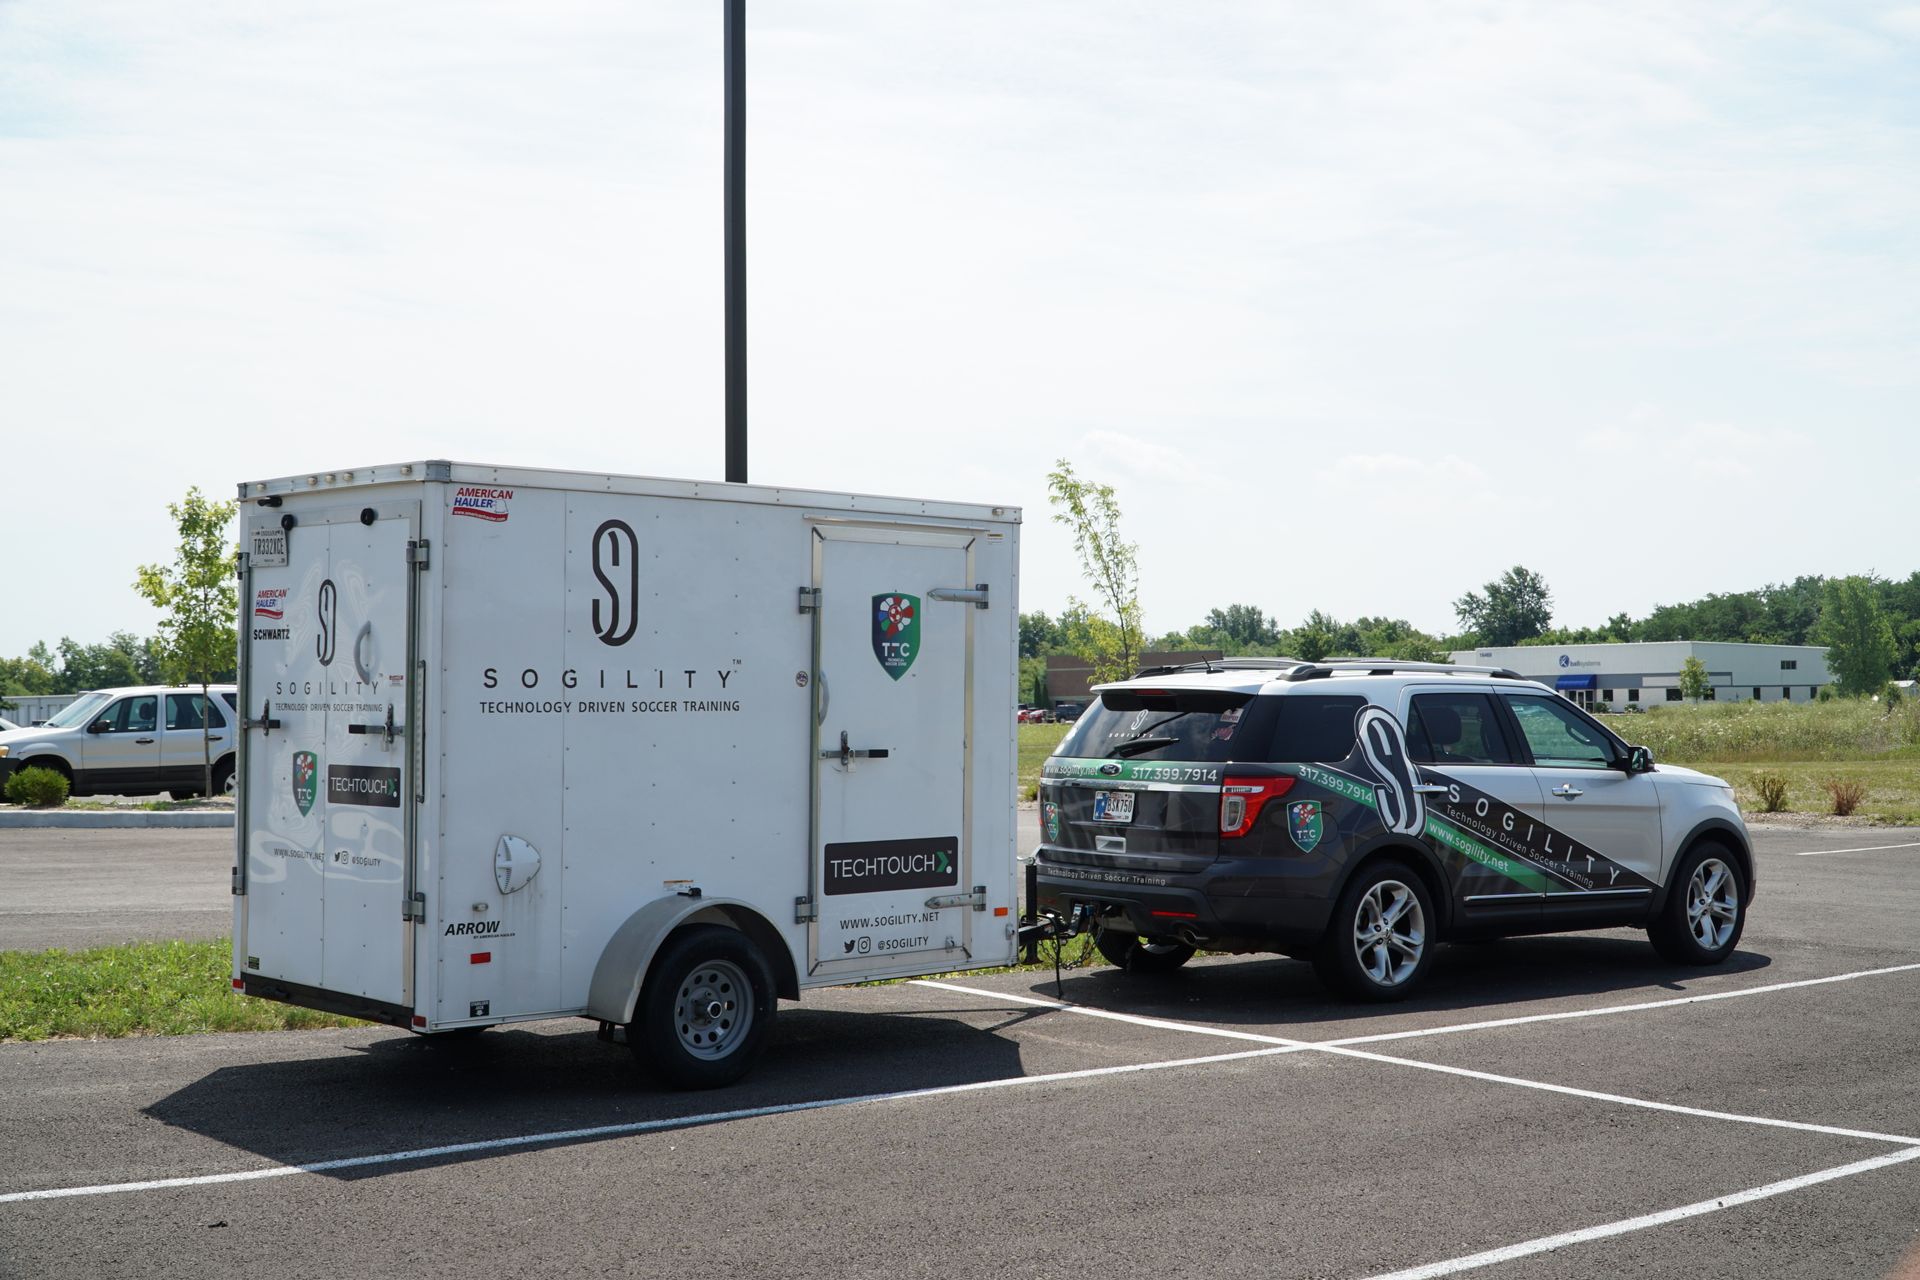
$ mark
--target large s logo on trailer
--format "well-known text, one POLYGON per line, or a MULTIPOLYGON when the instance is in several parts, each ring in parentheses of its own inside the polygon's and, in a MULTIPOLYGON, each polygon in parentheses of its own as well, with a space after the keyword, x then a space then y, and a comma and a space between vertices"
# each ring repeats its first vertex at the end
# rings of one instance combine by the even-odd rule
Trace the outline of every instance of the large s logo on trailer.
POLYGON ((1017 509, 423 461, 243 484, 243 611, 267 599, 282 616, 264 639, 243 628, 233 983, 242 992, 438 1034, 569 1015, 626 1028, 629 1043, 667 1081, 699 1088, 737 1080, 765 1042, 779 999, 816 986, 1007 964, 1016 952, 1012 706, 1017 675, 1017 509))

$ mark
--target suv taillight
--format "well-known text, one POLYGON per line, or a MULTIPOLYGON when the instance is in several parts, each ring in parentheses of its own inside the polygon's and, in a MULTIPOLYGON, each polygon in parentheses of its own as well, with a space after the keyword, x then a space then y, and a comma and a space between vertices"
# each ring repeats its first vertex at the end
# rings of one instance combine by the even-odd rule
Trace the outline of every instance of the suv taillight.
POLYGON ((1269 777, 1229 777, 1224 780, 1219 813, 1219 833, 1222 838, 1240 838, 1252 830, 1265 804, 1283 797, 1290 791, 1296 780, 1292 776, 1269 777))

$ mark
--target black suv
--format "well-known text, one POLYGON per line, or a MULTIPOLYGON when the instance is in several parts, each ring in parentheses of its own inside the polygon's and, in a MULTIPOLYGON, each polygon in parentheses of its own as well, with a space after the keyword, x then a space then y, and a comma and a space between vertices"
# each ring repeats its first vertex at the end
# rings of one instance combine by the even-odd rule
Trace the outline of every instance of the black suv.
POLYGON ((1661 954, 1679 963, 1717 964, 1736 946, 1756 881, 1747 835, 1729 784, 1688 769, 1661 766, 1552 690, 1503 670, 1372 660, 1312 663, 1262 658, 1153 671, 1101 689, 1042 771, 1039 906, 1092 924, 1103 955, 1131 972, 1170 971, 1197 951, 1276 952, 1313 961, 1330 985, 1366 1000, 1399 999, 1426 973, 1437 941, 1629 925, 1645 928, 1661 954))

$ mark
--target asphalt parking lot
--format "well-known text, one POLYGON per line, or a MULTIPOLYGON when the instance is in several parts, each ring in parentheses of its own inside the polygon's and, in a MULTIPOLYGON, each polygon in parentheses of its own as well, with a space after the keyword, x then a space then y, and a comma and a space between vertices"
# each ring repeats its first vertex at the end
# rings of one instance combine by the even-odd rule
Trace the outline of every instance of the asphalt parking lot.
POLYGON ((1306 966, 1275 959, 1206 959, 1164 979, 1070 970, 1057 999, 1052 974, 1017 973, 820 992, 783 1009, 771 1051, 745 1085, 712 1094, 660 1093, 580 1021, 495 1031, 468 1045, 435 1045, 386 1029, 0 1046, 0 1276, 452 1274, 1050 1277, 1113 1269, 1152 1275, 1371 1277, 1390 1275, 1920 1276, 1920 927, 1920 831, 1760 830, 1761 899, 1733 964, 1705 972, 1664 965, 1637 934, 1619 931, 1448 948, 1418 999, 1370 1010, 1330 1002, 1306 966))

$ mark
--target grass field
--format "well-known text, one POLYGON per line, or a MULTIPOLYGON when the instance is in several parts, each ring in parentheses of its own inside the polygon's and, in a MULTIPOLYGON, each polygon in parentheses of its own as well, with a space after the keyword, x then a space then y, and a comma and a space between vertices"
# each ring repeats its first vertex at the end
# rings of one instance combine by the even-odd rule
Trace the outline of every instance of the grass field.
POLYGON ((1038 782, 1042 764, 1073 726, 1065 724, 1022 724, 1016 726, 1018 737, 1018 753, 1016 795, 1022 802, 1036 799, 1038 782))
POLYGON ((224 939, 193 942, 139 943, 77 951, 0 951, 0 1042, 68 1037, 114 1037, 218 1031, 253 1031, 360 1025, 353 1020, 235 994, 230 988, 231 945, 224 939))

